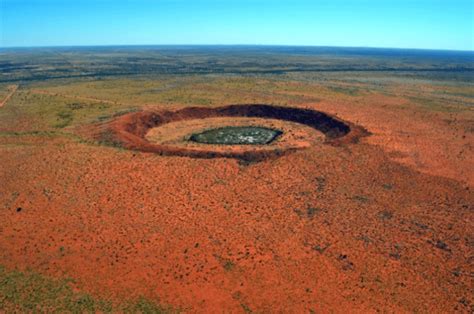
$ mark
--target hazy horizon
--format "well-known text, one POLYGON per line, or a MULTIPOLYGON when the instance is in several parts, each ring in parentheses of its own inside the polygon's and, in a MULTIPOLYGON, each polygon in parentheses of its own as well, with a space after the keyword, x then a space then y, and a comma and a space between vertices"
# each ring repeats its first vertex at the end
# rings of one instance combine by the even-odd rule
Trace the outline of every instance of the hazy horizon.
POLYGON ((235 47, 243 47, 252 48, 265 47, 276 48, 280 47, 297 48, 317 48, 340 49, 350 49, 361 50, 365 49, 370 50, 401 50, 424 51, 435 51, 458 52, 463 52, 474 53, 474 50, 447 49, 429 48, 394 47, 383 47, 361 46, 334 46, 312 45, 283 45, 261 44, 125 44, 89 45, 85 44, 83 45, 77 44, 79 45, 60 45, 38 46, 0 46, 0 49, 8 50, 21 49, 43 49, 66 48, 123 48, 144 47, 142 48, 151 47, 165 47, 169 48, 174 47, 178 48, 193 47, 209 47, 207 48, 218 47, 228 48, 235 47))

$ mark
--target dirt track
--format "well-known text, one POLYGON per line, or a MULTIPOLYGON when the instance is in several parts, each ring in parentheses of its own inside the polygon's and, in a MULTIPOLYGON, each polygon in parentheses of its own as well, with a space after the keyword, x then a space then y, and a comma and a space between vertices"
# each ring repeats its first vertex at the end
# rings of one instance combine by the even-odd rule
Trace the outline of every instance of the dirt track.
POLYGON ((17 90, 19 86, 20 85, 11 85, 13 86, 9 86, 9 91, 10 91, 7 95, 0 103, 0 108, 4 106, 13 95, 14 95, 17 90))

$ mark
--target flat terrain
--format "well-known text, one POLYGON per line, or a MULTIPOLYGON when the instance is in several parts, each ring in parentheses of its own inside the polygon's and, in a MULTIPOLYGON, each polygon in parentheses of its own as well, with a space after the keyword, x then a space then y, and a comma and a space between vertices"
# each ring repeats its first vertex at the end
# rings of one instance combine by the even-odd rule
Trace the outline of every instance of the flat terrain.
POLYGON ((267 47, 112 47, 108 48, 76 48, 0 50, 0 134, 0 311, 72 311, 295 312, 474 312, 474 53, 406 50, 267 47), (253 162, 232 158, 201 158, 166 156, 129 149, 114 141, 101 141, 89 136, 88 130, 141 111, 179 110, 190 107, 212 108, 234 104, 264 104, 320 111, 369 131, 369 135, 352 142, 332 146, 321 132, 293 122, 245 117, 222 117, 177 121, 151 129, 146 136, 150 142, 197 148, 207 145, 186 142, 190 134, 217 127, 249 125, 278 128, 284 133, 268 146, 233 149, 299 148, 278 157, 253 162))
POLYGON ((274 119, 264 119, 245 117, 235 117, 231 119, 224 117, 218 118, 195 119, 169 123, 159 127, 153 128, 147 133, 146 138, 151 142, 155 143, 173 145, 177 147, 182 147, 205 148, 209 146, 188 140, 192 134, 203 132, 206 130, 220 128, 230 126, 259 126, 283 131, 277 141, 268 144, 251 147, 238 145, 233 145, 232 147, 220 146, 215 147, 215 150, 221 150, 244 149, 248 150, 267 149, 271 150, 277 148, 283 149, 292 148, 303 148, 311 145, 310 140, 323 142, 323 134, 319 132, 315 132, 312 128, 292 122, 274 119))

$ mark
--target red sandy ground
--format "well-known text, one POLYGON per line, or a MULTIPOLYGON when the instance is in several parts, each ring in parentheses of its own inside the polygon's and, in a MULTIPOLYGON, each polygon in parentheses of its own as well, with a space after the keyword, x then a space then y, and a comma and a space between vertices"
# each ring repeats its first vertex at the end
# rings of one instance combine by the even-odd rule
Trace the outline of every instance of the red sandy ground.
POLYGON ((43 144, 33 137, 23 137, 20 146, 17 138, 5 137, 0 140, 8 153, 0 155, 2 186, 1 200, 5 210, 0 211, 0 263, 10 268, 31 269, 50 276, 75 278, 75 287, 95 295, 120 300, 144 296, 192 312, 243 312, 248 309, 258 312, 377 312, 437 312, 472 311, 474 302, 473 281, 474 244, 472 115, 428 112, 403 107, 400 100, 378 96, 359 104, 325 102, 307 105, 363 126, 374 134, 355 144, 332 146, 316 141, 309 147, 275 159, 244 165, 233 159, 196 159, 185 157, 167 157, 76 142, 66 139, 53 139, 43 144))

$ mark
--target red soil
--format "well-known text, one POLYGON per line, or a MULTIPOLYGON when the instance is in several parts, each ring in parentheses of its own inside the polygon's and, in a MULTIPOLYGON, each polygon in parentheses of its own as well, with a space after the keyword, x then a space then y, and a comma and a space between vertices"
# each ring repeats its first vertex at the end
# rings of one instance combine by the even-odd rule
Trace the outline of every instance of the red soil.
MULTIPOLYGON (((380 98, 354 109, 348 104, 320 103, 317 108, 362 125, 374 134, 352 144, 326 145, 316 141, 308 148, 245 166, 237 160, 225 158, 203 159, 152 154, 88 144, 62 138, 45 141, 30 137, 0 139, 8 154, 0 155, 2 189, 1 200, 4 207, 0 214, 0 263, 10 268, 31 269, 52 276, 74 278, 76 287, 96 295, 123 300, 143 295, 191 312, 242 312, 246 309, 258 312, 376 312, 468 312, 473 310, 474 199, 468 162, 473 153, 468 147, 460 158, 442 154, 445 144, 453 151, 464 144, 463 127, 452 128, 443 124, 436 114, 413 119, 418 113, 380 107, 389 101, 380 98), (394 159, 392 151, 398 147, 406 149, 408 156, 402 165, 394 159), (400 134, 418 135, 432 145, 417 146, 417 141, 400 134), (436 127, 428 133, 416 133, 430 123, 436 127)), ((144 138, 151 117, 156 117, 156 112, 130 114, 103 126, 103 130, 114 130, 124 144, 141 143, 131 148, 153 147, 144 138)), ((351 138, 351 132, 339 139, 351 138)))

